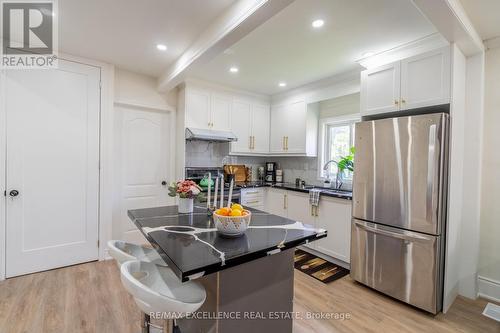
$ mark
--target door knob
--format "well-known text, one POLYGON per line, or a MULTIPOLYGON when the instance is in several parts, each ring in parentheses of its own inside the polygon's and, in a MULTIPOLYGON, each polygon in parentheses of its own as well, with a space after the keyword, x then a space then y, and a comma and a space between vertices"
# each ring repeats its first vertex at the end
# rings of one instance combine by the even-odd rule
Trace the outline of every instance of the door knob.
POLYGON ((19 191, 15 190, 11 190, 9 193, 9 194, 11 197, 15 197, 19 195, 19 191))
POLYGON ((162 186, 166 186, 167 184, 167 183, 164 179, 161 183, 162 186))

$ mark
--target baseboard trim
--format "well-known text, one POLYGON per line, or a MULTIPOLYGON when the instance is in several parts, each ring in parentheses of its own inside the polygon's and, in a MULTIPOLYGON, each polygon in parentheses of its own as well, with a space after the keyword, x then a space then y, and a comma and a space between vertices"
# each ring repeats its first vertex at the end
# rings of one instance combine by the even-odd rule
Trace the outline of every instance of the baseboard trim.
POLYGON ((492 301, 500 303, 500 281, 481 276, 478 276, 478 296, 492 301))

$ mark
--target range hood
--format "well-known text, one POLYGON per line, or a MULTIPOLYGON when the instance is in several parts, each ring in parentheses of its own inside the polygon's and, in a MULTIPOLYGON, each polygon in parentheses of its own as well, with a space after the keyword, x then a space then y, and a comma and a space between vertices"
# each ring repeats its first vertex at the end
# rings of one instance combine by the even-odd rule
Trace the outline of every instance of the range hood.
POLYGON ((230 142, 237 141, 237 138, 234 133, 227 131, 210 130, 206 129, 190 128, 186 128, 185 134, 186 140, 190 141, 195 140, 215 142, 230 142))

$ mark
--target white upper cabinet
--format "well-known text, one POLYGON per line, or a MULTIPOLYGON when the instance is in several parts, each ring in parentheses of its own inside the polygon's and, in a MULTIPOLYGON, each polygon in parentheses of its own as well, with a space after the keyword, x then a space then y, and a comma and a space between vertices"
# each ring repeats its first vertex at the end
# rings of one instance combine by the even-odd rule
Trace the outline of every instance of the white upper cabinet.
POLYGON ((451 74, 450 51, 448 48, 433 51, 401 61, 401 109, 410 109, 443 104, 450 103, 451 74))
POLYGON ((238 139, 237 141, 231 143, 231 152, 245 153, 249 153, 251 149, 251 129, 252 113, 251 106, 250 102, 242 101, 238 100, 234 100, 232 108, 231 125, 231 129, 238 139))
POLYGON ((265 154, 269 153, 269 128, 270 118, 269 105, 265 105, 251 100, 239 100, 235 99, 233 103, 232 118, 232 130, 238 139, 238 141, 231 144, 231 154, 265 154))
POLYGON ((270 151, 272 154, 317 156, 317 150, 318 108, 308 105, 303 101, 296 102, 273 106, 271 113, 271 128, 270 151))
POLYGON ((252 152, 261 154, 265 153, 269 153, 270 129, 270 106, 261 104, 253 104, 252 107, 252 148, 252 152))
POLYGON ((287 105, 279 105, 277 106, 272 106, 271 117, 271 123, 270 146, 270 153, 281 153, 285 152, 285 137, 287 132, 285 126, 287 118, 287 105))
POLYGON ((211 121, 210 108, 210 92, 205 90, 189 88, 190 89, 186 89, 185 105, 186 111, 185 110, 186 118, 186 127, 201 128, 206 129, 210 128, 211 121))
POLYGON ((450 47, 446 47, 435 50, 400 61, 372 69, 366 70, 361 73, 361 112, 362 116, 398 111, 450 103, 451 72, 450 47))
POLYGON ((211 116, 210 114, 211 129, 225 131, 231 131, 231 117, 232 97, 220 94, 212 93, 211 96, 211 116))
POLYGON ((286 152, 289 153, 306 154, 307 128, 307 105, 304 101, 294 103, 289 106, 289 113, 283 122, 286 126, 287 133, 286 134, 286 152))
POLYGON ((185 111, 186 127, 190 127, 202 129, 209 129, 225 131, 231 131, 231 118, 232 96, 223 94, 216 93, 200 88, 195 88, 190 86, 186 88, 185 101, 185 111))
POLYGON ((374 69, 366 70, 361 73, 361 105, 362 115, 383 113, 397 111, 399 110, 400 90, 400 63, 397 62, 374 69))

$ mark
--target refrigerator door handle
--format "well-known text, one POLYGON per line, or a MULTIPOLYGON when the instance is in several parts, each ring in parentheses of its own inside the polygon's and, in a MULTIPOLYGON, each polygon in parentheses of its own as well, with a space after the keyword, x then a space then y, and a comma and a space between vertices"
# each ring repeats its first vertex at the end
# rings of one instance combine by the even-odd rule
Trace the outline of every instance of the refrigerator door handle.
POLYGON ((434 220, 432 215, 434 204, 434 178, 436 167, 436 159, 437 139, 436 135, 437 127, 435 123, 429 127, 429 139, 427 174, 427 191, 426 195, 427 215, 428 213, 427 220, 434 220))
POLYGON ((419 241, 424 242, 429 241, 433 241, 434 237, 407 231, 391 231, 384 228, 375 228, 370 226, 368 222, 352 221, 357 227, 369 232, 386 236, 400 239, 408 241, 414 241, 412 242, 419 241))

